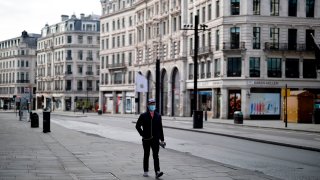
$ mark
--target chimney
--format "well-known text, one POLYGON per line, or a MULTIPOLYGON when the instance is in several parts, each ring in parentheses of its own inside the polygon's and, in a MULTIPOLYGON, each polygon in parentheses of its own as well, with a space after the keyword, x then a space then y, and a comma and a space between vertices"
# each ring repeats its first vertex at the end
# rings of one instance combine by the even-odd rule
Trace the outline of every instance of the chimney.
POLYGON ((69 19, 69 16, 67 15, 61 15, 61 21, 65 21, 69 19))
POLYGON ((85 14, 83 13, 81 13, 80 16, 81 19, 84 19, 85 14))

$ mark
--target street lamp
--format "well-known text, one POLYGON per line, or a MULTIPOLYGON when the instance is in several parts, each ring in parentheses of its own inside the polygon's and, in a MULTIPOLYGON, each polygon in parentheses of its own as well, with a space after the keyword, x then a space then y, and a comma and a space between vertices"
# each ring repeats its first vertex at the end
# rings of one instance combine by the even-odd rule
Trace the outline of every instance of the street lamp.
POLYGON ((195 15, 195 24, 194 28, 193 25, 184 25, 184 28, 180 29, 183 30, 190 30, 194 31, 194 93, 193 91, 195 105, 193 107, 193 128, 202 128, 203 126, 202 118, 197 117, 199 116, 202 117, 202 111, 197 111, 198 107, 197 96, 198 92, 197 85, 198 65, 198 59, 197 61, 198 51, 198 44, 199 39, 198 34, 199 30, 205 31, 208 26, 204 24, 199 24, 199 16, 197 15, 195 15), (200 30, 199 28, 200 25, 200 30))

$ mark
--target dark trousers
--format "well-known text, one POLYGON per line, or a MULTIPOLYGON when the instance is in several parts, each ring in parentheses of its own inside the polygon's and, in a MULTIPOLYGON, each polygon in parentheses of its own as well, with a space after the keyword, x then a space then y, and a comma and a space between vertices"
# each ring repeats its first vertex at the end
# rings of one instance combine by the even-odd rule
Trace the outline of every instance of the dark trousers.
POLYGON ((143 167, 145 172, 148 172, 149 168, 149 164, 150 148, 151 148, 153 153, 154 167, 155 172, 160 171, 159 160, 159 140, 157 140, 151 139, 153 140, 142 140, 143 144, 144 152, 143 167))

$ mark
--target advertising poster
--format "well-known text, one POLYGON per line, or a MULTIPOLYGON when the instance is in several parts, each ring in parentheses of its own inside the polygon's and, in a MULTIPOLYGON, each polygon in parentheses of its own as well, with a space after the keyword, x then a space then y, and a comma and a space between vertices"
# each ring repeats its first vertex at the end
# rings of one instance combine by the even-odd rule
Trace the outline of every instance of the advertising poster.
POLYGON ((280 94, 278 93, 251 93, 250 100, 250 115, 280 115, 280 94))

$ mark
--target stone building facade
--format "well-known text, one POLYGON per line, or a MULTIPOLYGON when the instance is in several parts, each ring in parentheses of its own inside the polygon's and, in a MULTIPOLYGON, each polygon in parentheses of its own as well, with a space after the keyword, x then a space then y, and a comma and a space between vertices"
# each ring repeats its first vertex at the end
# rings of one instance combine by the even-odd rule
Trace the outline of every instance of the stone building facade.
POLYGON ((14 38, 6 40, 0 42, 0 109, 16 109, 15 102, 26 101, 30 102, 32 107, 23 107, 24 109, 27 108, 34 109, 35 99, 32 95, 35 91, 35 83, 36 55, 36 51, 37 39, 41 36, 38 34, 30 34, 25 31, 23 31, 21 36, 14 38), (31 103, 29 98, 31 93, 31 103))
MULTIPOLYGON (((135 93, 133 82, 121 84, 121 89, 114 85, 109 99, 118 99, 116 93, 126 97, 125 91, 135 95, 136 106, 134 113, 145 109, 146 98, 155 97, 155 60, 159 57, 161 64, 160 112, 164 115, 175 116, 190 116, 195 105, 201 110, 207 111, 209 116, 215 118, 232 118, 234 111, 243 111, 244 118, 259 119, 280 119, 283 105, 283 98, 280 90, 286 86, 292 90, 308 90, 316 95, 320 94, 320 79, 319 62, 315 60, 313 40, 320 43, 320 27, 319 23, 320 13, 320 0, 289 1, 269 0, 232 0, 228 1, 216 0, 171 0, 151 0, 147 1, 137 0, 133 1, 101 1, 103 12, 101 23, 114 20, 116 25, 119 18, 124 16, 124 23, 128 22, 127 13, 132 16, 134 23, 130 28, 124 27, 124 31, 133 33, 135 38, 133 44, 127 47, 133 51, 131 60, 133 65, 124 67, 123 72, 141 72, 148 80, 149 93, 135 93), (198 64, 198 102, 193 102, 193 79, 194 29, 194 15, 198 15, 200 23, 207 26, 206 31, 200 31, 199 35, 198 64), (182 27, 189 27, 190 30, 181 30, 182 27)), ((101 86, 100 97, 106 97, 106 91, 110 86, 106 84, 101 86)), ((120 47, 104 51, 106 54, 116 50, 125 50, 120 47)), ((120 104, 114 102, 110 107, 114 109, 120 104)), ((125 102, 122 97, 122 109, 126 106, 125 102)), ((102 70, 106 75, 111 72, 102 70)), ((109 75, 111 83, 114 77, 109 75)), ((106 102, 101 98, 101 105, 106 102)))
POLYGON ((66 15, 61 15, 61 22, 51 25, 46 25, 42 28, 41 37, 38 41, 37 48, 37 109, 48 108, 53 111, 57 110, 64 111, 73 111, 85 109, 88 111, 97 111, 98 107, 98 100, 100 65, 99 57, 100 39, 100 25, 99 16, 93 15, 86 16, 82 13, 78 19, 74 14, 70 18, 66 15))

